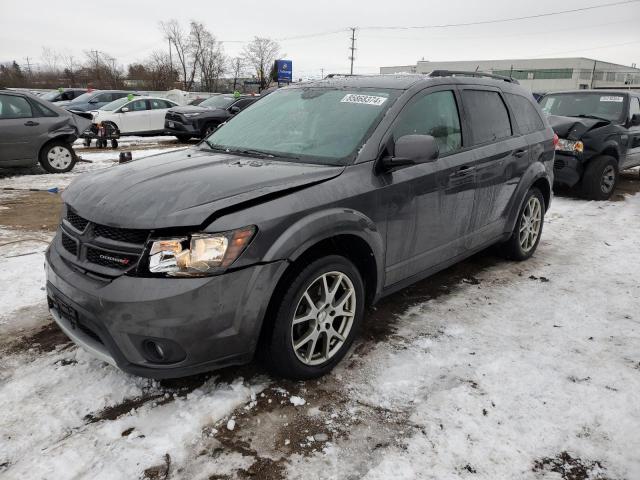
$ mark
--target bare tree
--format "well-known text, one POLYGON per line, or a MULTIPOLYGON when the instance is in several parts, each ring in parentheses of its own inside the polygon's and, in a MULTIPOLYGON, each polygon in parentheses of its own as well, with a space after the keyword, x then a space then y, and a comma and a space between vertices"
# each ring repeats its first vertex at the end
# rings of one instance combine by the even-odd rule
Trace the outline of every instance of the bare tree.
POLYGON ((161 22, 161 28, 175 51, 178 58, 179 67, 181 75, 182 86, 185 91, 191 91, 199 65, 199 57, 201 52, 194 41, 194 27, 198 26, 197 22, 191 22, 190 32, 186 32, 175 19, 165 22, 161 22))
POLYGON ((198 52, 198 57, 200 73, 200 77, 203 90, 216 92, 218 89, 218 82, 220 78, 226 70, 227 59, 221 43, 216 41, 215 37, 207 30, 202 23, 192 22, 190 33, 192 40, 194 51, 198 52))
POLYGON ((156 90, 168 90, 175 87, 173 87, 178 78, 177 72, 173 69, 169 55, 165 52, 159 51, 154 51, 151 55, 144 63, 147 74, 146 82, 149 89, 156 90))
POLYGON ((240 57, 234 57, 230 62, 230 71, 233 77, 233 86, 232 90, 235 92, 237 89, 238 80, 245 75, 246 64, 244 58, 240 57))
POLYGON ((278 57, 280 53, 280 45, 272 39, 260 37, 255 37, 244 49, 244 57, 249 65, 254 69, 257 78, 260 83, 260 89, 266 88, 270 81, 269 77, 275 61, 278 57))

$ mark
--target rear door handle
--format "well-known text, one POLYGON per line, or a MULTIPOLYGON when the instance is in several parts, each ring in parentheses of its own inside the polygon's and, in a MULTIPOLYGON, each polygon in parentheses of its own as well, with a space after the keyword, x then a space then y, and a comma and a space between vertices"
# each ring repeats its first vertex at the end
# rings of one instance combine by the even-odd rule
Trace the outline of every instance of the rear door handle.
POLYGON ((32 121, 28 121, 23 124, 26 126, 37 126, 40 124, 37 122, 32 121))
POLYGON ((522 157, 526 154, 528 150, 526 149, 519 149, 514 152, 514 156, 518 158, 522 157))

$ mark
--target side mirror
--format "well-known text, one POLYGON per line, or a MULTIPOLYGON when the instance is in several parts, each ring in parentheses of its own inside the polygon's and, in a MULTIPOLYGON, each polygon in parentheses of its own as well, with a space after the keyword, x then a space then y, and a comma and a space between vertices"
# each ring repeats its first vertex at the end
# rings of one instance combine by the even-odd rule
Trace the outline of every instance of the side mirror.
POLYGON ((640 125, 640 114, 636 113, 637 114, 633 114, 631 118, 631 126, 636 126, 640 125))
POLYGON ((406 135, 399 138, 395 144, 395 155, 384 160, 384 165, 389 168, 400 166, 431 162, 437 159, 439 154, 439 148, 436 140, 433 136, 427 135, 406 135))
POLYGON ((240 112, 242 110, 239 107, 234 105, 229 108, 229 112, 233 114, 236 114, 240 112))
POLYGON ((129 108, 127 107, 122 107, 121 110, 122 113, 125 113, 129 111, 129 108))

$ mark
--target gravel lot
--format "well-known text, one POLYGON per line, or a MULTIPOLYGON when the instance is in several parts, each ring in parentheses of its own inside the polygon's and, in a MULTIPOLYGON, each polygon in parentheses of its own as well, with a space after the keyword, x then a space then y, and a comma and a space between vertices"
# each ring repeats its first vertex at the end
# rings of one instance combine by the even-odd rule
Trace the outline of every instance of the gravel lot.
MULTIPOLYGON (((258 363, 184 379, 160 382, 129 376, 74 347, 49 319, 44 296, 43 251, 54 232, 60 206, 58 194, 25 190, 63 188, 79 173, 113 165, 119 151, 77 150, 89 161, 66 175, 44 175, 36 169, 0 172, 0 371, 0 477, 10 479, 93 478, 214 479, 353 478, 634 480, 640 478, 640 282, 640 172, 626 172, 612 202, 588 202, 563 194, 554 199, 537 254, 524 264, 504 261, 490 249, 427 280, 392 295, 367 312, 364 334, 334 373, 314 382, 288 382, 269 377, 258 363)), ((121 143, 137 157, 186 146, 166 139, 128 140, 121 143)))

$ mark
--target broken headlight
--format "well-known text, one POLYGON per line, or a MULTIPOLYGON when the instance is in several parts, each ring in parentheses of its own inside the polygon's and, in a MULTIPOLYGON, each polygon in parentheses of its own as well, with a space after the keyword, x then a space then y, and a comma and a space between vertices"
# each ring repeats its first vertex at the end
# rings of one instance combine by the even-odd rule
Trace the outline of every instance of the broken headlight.
POLYGON ((185 237, 158 239, 151 242, 149 253, 149 272, 174 276, 201 276, 215 274, 228 267, 236 260, 249 243, 255 234, 256 229, 253 225, 232 231, 214 234, 198 233, 185 237))
POLYGON ((575 141, 559 138, 557 143, 555 147, 555 150, 559 151, 575 153, 582 153, 584 150, 584 146, 583 142, 579 141, 575 141))

